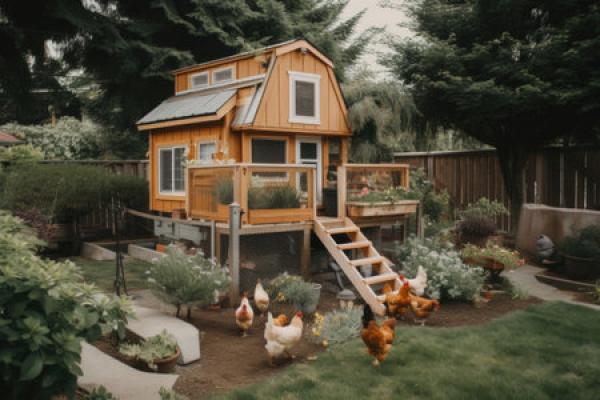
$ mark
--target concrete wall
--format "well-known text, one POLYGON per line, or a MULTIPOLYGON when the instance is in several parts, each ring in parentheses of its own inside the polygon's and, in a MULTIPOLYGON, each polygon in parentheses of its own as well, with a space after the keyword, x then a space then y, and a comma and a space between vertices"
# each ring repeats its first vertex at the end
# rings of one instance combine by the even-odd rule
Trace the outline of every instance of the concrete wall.
POLYGON ((532 255, 536 254, 535 244, 537 239, 540 234, 544 234, 551 238, 555 244, 559 243, 564 237, 569 235, 575 231, 592 224, 600 224, 600 211, 596 211, 581 209, 558 208, 535 204, 524 204, 521 212, 518 230, 516 240, 516 245, 519 250, 528 253, 532 255))

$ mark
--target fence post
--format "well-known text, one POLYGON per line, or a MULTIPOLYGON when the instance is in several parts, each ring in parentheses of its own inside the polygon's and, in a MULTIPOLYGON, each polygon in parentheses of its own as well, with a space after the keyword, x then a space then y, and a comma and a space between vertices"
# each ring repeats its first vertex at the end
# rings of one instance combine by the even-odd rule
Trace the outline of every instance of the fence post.
POLYGON ((231 277, 230 298, 231 305, 235 305, 239 301, 240 279, 239 275, 240 259, 240 250, 239 246, 240 244, 239 235, 240 229, 241 209, 240 204, 234 202, 230 205, 229 232, 229 246, 228 250, 229 256, 229 265, 231 277))

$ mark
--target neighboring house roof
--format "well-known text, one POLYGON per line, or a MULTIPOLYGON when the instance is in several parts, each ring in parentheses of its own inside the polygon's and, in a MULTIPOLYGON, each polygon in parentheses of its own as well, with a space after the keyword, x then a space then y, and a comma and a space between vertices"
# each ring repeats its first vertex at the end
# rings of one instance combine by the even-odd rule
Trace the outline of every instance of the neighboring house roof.
POLYGON ((222 107, 235 95, 237 89, 225 89, 218 91, 214 91, 216 90, 192 92, 180 95, 173 96, 164 101, 154 109, 137 122, 138 125, 145 125, 170 120, 187 119, 193 117, 198 117, 217 116, 222 107))
POLYGON ((9 134, 2 132, 0 132, 0 146, 7 146, 20 144, 25 142, 9 134))

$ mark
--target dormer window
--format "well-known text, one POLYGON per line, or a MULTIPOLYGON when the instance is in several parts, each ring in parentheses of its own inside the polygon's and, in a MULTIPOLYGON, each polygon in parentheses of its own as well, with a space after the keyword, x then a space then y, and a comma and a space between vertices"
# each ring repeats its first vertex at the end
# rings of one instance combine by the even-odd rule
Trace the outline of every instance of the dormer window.
POLYGON ((225 68, 218 69, 214 71, 213 70, 212 78, 212 82, 213 86, 215 84, 222 83, 234 80, 234 67, 227 67, 225 68))
POLYGON ((208 78, 209 80, 209 77, 208 72, 200 72, 202 73, 192 74, 190 77, 191 88, 193 89, 197 89, 207 87, 209 83, 208 78))
POLYGON ((311 124, 320 124, 320 75, 289 71, 289 93, 290 99, 289 122, 311 124))

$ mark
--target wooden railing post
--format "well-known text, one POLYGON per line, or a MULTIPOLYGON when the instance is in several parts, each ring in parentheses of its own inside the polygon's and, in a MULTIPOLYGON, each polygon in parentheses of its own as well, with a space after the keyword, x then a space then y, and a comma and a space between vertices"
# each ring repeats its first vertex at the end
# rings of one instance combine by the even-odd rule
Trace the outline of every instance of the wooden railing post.
POLYGON ((229 247, 228 251, 229 265, 231 277, 230 296, 231 305, 237 304, 239 300, 240 280, 239 274, 240 260, 239 236, 240 228, 240 224, 241 208, 239 204, 234 202, 230 205, 229 226, 229 247))
POLYGON ((346 204, 347 184, 346 179, 347 181, 347 174, 346 176, 347 171, 345 165, 340 165, 337 169, 337 189, 338 211, 338 218, 342 219, 346 217, 346 204))

